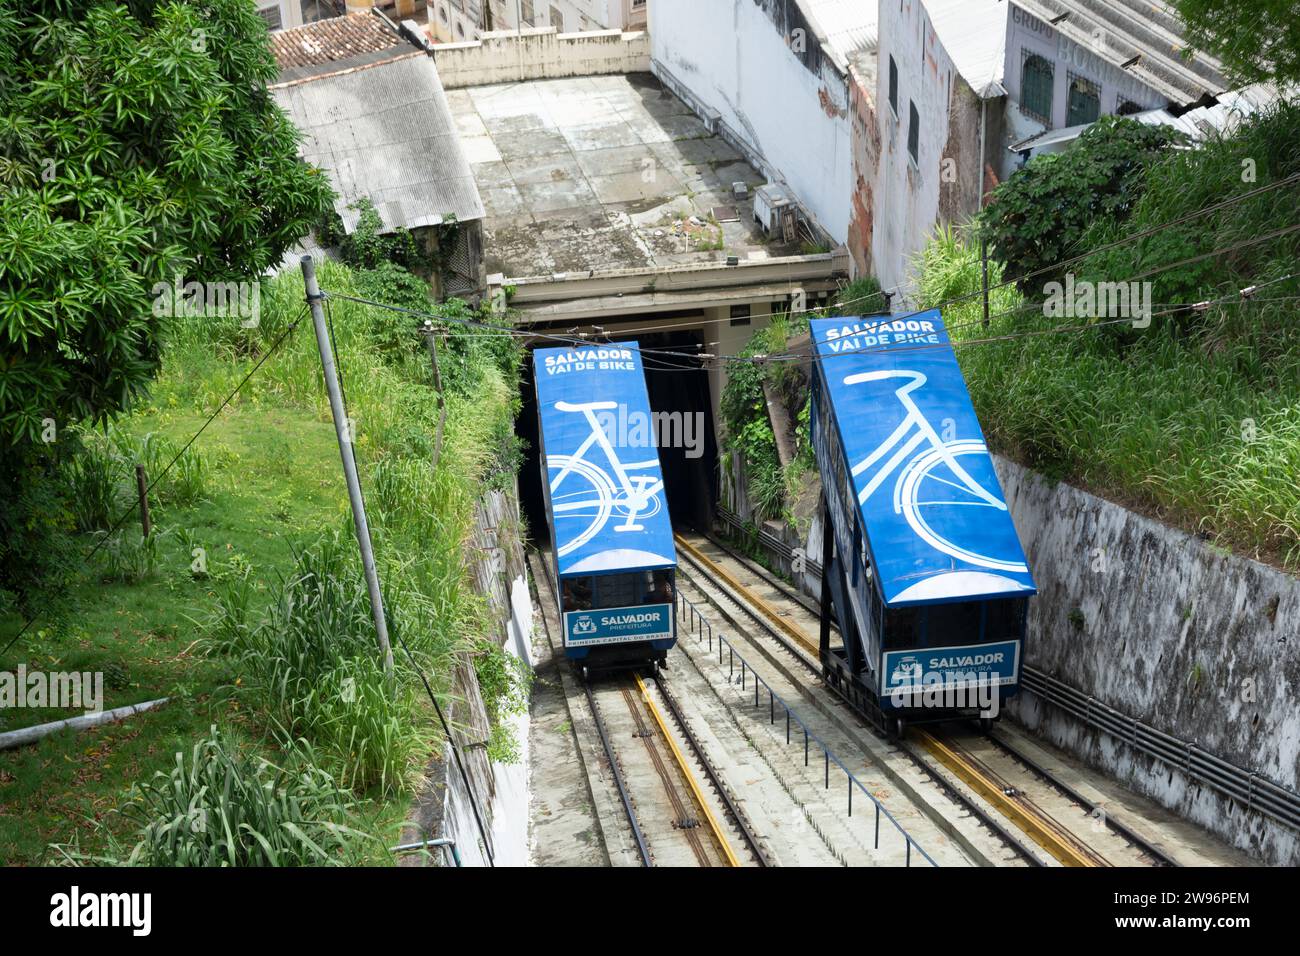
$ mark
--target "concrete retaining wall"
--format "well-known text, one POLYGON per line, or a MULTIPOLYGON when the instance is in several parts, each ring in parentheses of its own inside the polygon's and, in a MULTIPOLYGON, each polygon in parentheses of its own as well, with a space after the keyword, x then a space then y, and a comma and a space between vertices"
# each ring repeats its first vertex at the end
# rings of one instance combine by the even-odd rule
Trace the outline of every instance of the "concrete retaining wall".
POLYGON ((520 81, 594 75, 646 72, 650 71, 650 43, 646 33, 614 30, 559 34, 552 28, 512 32, 487 32, 480 41, 434 45, 432 49, 439 76, 444 87, 449 89, 520 81))
MULTIPOLYGON (((1300 579, 1217 548, 1202 540, 1064 484, 1052 484, 1017 464, 997 458, 997 469, 1041 594, 1031 605, 1026 662, 1140 721, 1294 791, 1300 781, 1300 579)), ((1010 708, 1013 716, 1048 739, 1269 863, 1295 863, 1300 857, 1299 835, 1185 778, 1179 771, 1145 756, 1026 694, 1010 708)))
MULTIPOLYGON (((471 785, 467 790, 449 746, 430 760, 423 790, 417 800, 403 838, 404 843, 444 836, 455 841, 463 866, 488 866, 488 854, 475 817, 475 802, 491 845, 493 863, 497 866, 523 866, 528 860, 528 714, 507 718, 519 745, 519 761, 507 765, 488 759, 486 745, 491 729, 474 667, 469 659, 462 659, 456 667, 447 715, 471 785)), ((533 612, 525 570, 517 492, 488 491, 475 508, 475 527, 469 550, 476 591, 485 597, 498 642, 511 654, 531 663, 533 612)), ((449 866, 450 857, 435 853, 428 859, 449 866)), ((410 856, 402 862, 417 865, 423 858, 410 856)))

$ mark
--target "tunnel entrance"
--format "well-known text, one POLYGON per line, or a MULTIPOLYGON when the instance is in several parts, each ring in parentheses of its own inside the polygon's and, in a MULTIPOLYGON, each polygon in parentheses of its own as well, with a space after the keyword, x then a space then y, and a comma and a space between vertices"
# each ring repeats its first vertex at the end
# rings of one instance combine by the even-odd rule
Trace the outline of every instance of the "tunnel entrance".
MULTIPOLYGON (((718 496, 717 455, 708 371, 700 359, 642 353, 650 410, 662 418, 656 431, 667 502, 674 529, 708 529, 718 496)), ((539 464, 540 442, 533 363, 530 355, 523 368, 521 378, 521 407, 515 432, 528 444, 519 479, 520 499, 533 541, 539 544, 548 540, 542 472, 539 464)), ((703 350, 704 339, 702 330, 676 330, 630 336, 609 335, 611 343, 634 340, 645 350, 678 352, 693 355, 703 350)), ((561 344, 542 342, 541 347, 561 344)))

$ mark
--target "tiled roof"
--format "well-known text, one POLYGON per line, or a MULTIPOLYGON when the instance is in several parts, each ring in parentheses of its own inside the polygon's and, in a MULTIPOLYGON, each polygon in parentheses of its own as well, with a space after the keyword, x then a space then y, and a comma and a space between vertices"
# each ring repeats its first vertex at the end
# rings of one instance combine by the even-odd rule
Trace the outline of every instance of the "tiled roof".
POLYGON ((272 48, 283 78, 317 71, 311 69, 325 64, 356 65, 360 62, 375 59, 374 55, 410 45, 376 14, 366 12, 325 19, 271 34, 272 48))

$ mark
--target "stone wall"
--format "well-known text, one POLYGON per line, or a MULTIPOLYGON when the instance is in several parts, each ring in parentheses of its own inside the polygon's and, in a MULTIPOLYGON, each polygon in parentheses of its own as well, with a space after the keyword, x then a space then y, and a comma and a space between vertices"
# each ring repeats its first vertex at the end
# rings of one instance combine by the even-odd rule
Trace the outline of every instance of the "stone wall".
MULTIPOLYGON (((453 840, 463 866, 488 866, 490 846, 494 865, 525 865, 528 857, 527 809, 528 715, 508 718, 521 751, 518 763, 504 764, 490 760, 486 748, 491 728, 474 667, 467 657, 457 662, 446 714, 471 787, 466 787, 449 746, 432 757, 403 838, 404 843, 440 837, 453 840), (474 814, 476 806, 488 840, 484 841, 474 814)), ((507 652, 531 664, 533 613, 527 582, 517 490, 506 493, 489 489, 475 507, 475 526, 467 551, 476 592, 484 597, 494 636, 507 652)), ((450 866, 451 855, 445 852, 430 854, 427 861, 450 866)), ((402 861, 408 864, 422 863, 426 859, 410 855, 402 861)))

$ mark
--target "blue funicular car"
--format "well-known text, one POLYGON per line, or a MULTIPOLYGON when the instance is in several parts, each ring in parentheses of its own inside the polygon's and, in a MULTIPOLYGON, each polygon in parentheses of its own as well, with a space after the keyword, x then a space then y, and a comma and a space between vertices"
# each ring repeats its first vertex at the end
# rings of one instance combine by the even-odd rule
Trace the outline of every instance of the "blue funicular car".
POLYGON ((541 449, 540 458, 565 653, 587 677, 594 670, 646 667, 656 672, 675 641, 675 548, 643 370, 637 342, 537 350, 533 354, 541 449))
POLYGON ((854 705, 899 734, 908 722, 974 716, 990 722, 1019 687, 1028 598, 1037 590, 939 310, 922 313, 813 320, 813 443, 823 483, 824 506, 822 663, 827 680, 854 705), (832 604, 843 636, 843 648, 829 647, 829 611, 832 604))

